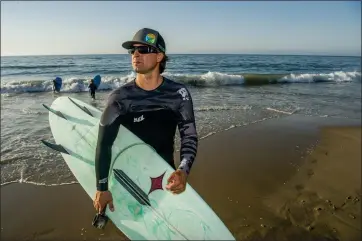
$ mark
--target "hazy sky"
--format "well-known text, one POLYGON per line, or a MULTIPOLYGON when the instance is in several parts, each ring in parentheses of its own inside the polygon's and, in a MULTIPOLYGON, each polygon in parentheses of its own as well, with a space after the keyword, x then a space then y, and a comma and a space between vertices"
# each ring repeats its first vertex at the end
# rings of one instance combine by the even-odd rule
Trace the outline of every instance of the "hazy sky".
POLYGON ((170 2, 126 2, 122 1, 100 2, 77 2, 69 1, 65 2, 51 1, 27 2, 7 2, 1 1, 1 55, 38 55, 61 54, 117 54, 126 52, 121 46, 122 42, 131 39, 137 30, 144 27, 152 28, 158 30, 166 40, 168 53, 207 53, 304 54, 349 55, 361 55, 361 5, 360 1, 350 2, 311 2, 292 1, 276 2, 254 2, 236 1, 226 2, 222 1, 182 2, 178 1, 170 2))

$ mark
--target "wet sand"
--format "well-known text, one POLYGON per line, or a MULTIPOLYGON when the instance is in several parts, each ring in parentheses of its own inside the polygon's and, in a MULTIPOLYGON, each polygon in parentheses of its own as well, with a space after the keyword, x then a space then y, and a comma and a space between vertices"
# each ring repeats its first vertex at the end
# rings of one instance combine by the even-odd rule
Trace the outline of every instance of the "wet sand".
MULTIPOLYGON (((221 218, 238 240, 361 240, 361 122, 344 119, 311 118, 294 115, 278 120, 270 120, 218 133, 200 141, 198 156, 189 179, 190 183, 221 218)), ((95 213, 91 200, 79 184, 49 187, 26 184, 11 184, 1 187, 1 240, 125 240, 125 236, 109 222, 105 230, 97 230, 90 225, 95 213)), ((178 152, 175 157, 178 163, 178 152)))

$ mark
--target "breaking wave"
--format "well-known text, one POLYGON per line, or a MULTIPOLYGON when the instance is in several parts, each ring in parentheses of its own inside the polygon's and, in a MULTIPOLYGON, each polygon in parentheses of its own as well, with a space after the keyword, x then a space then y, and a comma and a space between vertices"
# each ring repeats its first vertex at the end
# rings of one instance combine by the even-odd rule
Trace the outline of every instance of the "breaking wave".
MULTIPOLYGON (((287 74, 228 74, 217 72, 208 72, 204 74, 190 74, 164 73, 164 76, 168 77, 178 82, 197 87, 237 86, 260 85, 275 84, 298 83, 310 83, 333 82, 361 82, 361 73, 356 71, 354 72, 348 72, 338 71, 336 72, 327 73, 287 74)), ((29 80, 23 81, 20 80, 1 83, 1 93, 43 92, 47 92, 52 91, 52 84, 51 80, 29 80)), ((98 90, 110 90, 115 89, 131 81, 136 77, 134 72, 124 76, 102 76, 102 82, 98 90)), ((83 92, 88 91, 88 81, 92 76, 79 78, 77 77, 64 78, 63 84, 61 92, 83 92)))

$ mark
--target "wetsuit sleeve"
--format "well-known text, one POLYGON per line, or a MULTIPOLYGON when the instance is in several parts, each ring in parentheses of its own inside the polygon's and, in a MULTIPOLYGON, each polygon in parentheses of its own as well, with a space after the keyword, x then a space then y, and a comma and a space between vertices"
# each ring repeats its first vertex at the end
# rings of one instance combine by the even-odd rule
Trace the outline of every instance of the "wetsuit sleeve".
POLYGON ((122 111, 122 107, 120 103, 116 100, 114 96, 110 96, 109 100, 103 113, 102 114, 99 125, 98 138, 95 157, 96 186, 98 191, 104 191, 108 190, 108 178, 111 160, 112 154, 112 147, 113 143, 117 136, 120 124, 120 120, 122 111))
POLYGON ((198 137, 196 129, 193 106, 193 102, 190 94, 186 88, 183 88, 181 92, 182 94, 182 99, 179 108, 179 116, 178 127, 180 134, 181 140, 180 157, 181 163, 178 169, 184 170, 187 174, 189 174, 197 153, 198 141, 198 137))

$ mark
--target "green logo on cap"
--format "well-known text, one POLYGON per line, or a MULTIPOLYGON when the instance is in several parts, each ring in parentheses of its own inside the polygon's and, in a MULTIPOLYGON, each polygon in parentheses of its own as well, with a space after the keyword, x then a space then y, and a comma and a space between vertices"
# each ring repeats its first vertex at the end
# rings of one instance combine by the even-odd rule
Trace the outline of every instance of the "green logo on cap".
POLYGON ((154 44, 156 39, 156 36, 154 34, 150 33, 146 35, 145 40, 147 42, 151 44, 154 44))

